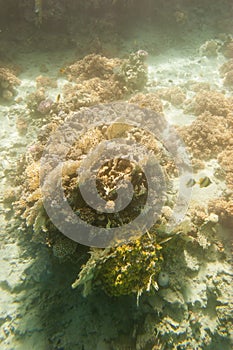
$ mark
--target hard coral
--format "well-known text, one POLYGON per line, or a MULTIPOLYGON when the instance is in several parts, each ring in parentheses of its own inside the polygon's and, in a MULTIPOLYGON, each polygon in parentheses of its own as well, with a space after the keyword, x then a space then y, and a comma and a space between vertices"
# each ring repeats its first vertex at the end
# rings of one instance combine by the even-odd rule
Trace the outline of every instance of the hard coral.
POLYGON ((20 80, 14 75, 12 71, 7 68, 0 67, 0 96, 4 98, 6 100, 11 100, 15 92, 15 87, 20 84, 20 80))
POLYGON ((233 144, 233 140, 232 139, 232 144, 227 149, 223 150, 223 152, 219 154, 218 159, 219 162, 225 172, 226 176, 226 182, 228 186, 232 191, 233 189, 233 161, 232 163, 233 156, 233 152, 232 148, 233 144))
POLYGON ((113 80, 102 80, 96 77, 91 79, 80 82, 74 86, 69 84, 65 85, 63 92, 64 94, 65 104, 68 109, 73 111, 78 109, 82 107, 88 107, 96 104, 113 101, 122 97, 123 93, 122 89, 119 86, 118 82, 113 80))
POLYGON ((223 84, 228 87, 233 87, 233 59, 230 59, 230 60, 224 63, 220 68, 220 74, 222 78, 224 78, 223 84))
POLYGON ((220 219, 223 223, 231 228, 232 228, 233 222, 233 197, 229 198, 219 197, 221 198, 214 199, 209 202, 208 209, 210 213, 214 213, 218 215, 220 219))
POLYGON ((160 98, 164 99, 170 102, 174 105, 177 106, 181 105, 185 100, 186 99, 186 95, 184 91, 184 90, 179 87, 174 86, 172 87, 160 89, 157 92, 160 98))
POLYGON ((154 111, 158 113, 162 113, 163 111, 163 105, 157 93, 149 93, 145 94, 141 93, 139 93, 135 95, 128 101, 131 103, 137 104, 140 108, 146 108, 154 111))
POLYGON ((210 57, 216 57, 218 53, 218 42, 217 42, 214 40, 209 40, 211 41, 206 41, 200 48, 200 52, 203 56, 210 57))
POLYGON ((193 110, 194 114, 198 115, 205 112, 209 112, 213 115, 220 116, 226 116, 230 111, 230 105, 228 99, 222 93, 215 91, 207 91, 201 90, 203 91, 198 92, 195 97, 193 103, 193 110))
POLYGON ((132 92, 136 90, 141 90, 145 85, 147 81, 147 67, 145 63, 145 60, 148 54, 145 50, 140 50, 136 52, 129 55, 129 58, 125 60, 116 73, 117 76, 119 80, 126 88, 129 92, 132 92))
POLYGON ((226 43, 223 47, 222 52, 223 50, 223 55, 227 58, 233 58, 233 40, 231 40, 227 42, 226 43))
POLYGON ((84 57, 83 59, 76 62, 65 69, 65 72, 68 76, 69 80, 74 81, 79 80, 86 80, 97 77, 102 80, 106 80, 110 78, 114 73, 114 69, 122 64, 122 60, 117 58, 111 59, 99 55, 93 54, 84 57))
POLYGON ((145 84, 147 80, 147 69, 144 63, 144 61, 146 54, 143 50, 129 56, 129 59, 122 60, 118 59, 111 59, 98 55, 92 54, 85 57, 81 60, 66 68, 65 71, 68 75, 69 80, 76 82, 76 85, 67 84, 64 88, 64 104, 66 109, 71 110, 76 110, 82 107, 86 107, 101 103, 118 100, 133 91, 141 89, 145 84))
MULTIPOLYGON (((45 210, 40 185, 41 180, 45 185, 46 199, 57 206, 57 196, 58 176, 61 177, 64 195, 73 211, 79 218, 99 230, 109 228, 117 228, 131 222, 145 209, 144 215, 153 211, 146 204, 148 187, 143 167, 147 165, 150 172, 153 166, 153 181, 156 181, 156 188, 163 188, 164 180, 170 189, 171 179, 177 176, 174 172, 174 165, 159 141, 152 137, 149 131, 143 130, 137 126, 143 115, 151 116, 152 111, 146 111, 132 104, 122 103, 116 103, 85 109, 76 113, 70 113, 69 118, 62 112, 60 118, 58 115, 42 128, 36 143, 28 149, 20 177, 22 182, 18 200, 15 205, 18 214, 23 221, 24 228, 32 232, 32 239, 46 243, 53 249, 54 254, 60 258, 67 258, 70 250, 72 256, 76 254, 76 248, 65 240, 49 218, 45 210), (83 199, 81 194, 80 185, 88 181, 90 172, 96 176, 96 187, 99 194, 106 202, 105 211, 92 209, 83 199), (124 210, 114 212, 119 183, 125 189, 124 184, 128 182, 132 183, 133 191, 132 200, 124 210), (123 137, 127 140, 126 149, 121 145, 116 145, 114 152, 115 157, 104 148, 98 148, 101 141, 110 140, 112 145, 117 137, 123 137), (155 156, 164 171, 164 178, 155 174, 154 163, 150 161, 155 156), (46 163, 44 167, 40 168, 40 160, 44 148, 50 136, 56 137, 49 143, 46 149, 46 163), (62 174, 60 174, 56 162, 60 155, 64 156, 62 174), (128 143, 133 145, 137 160, 132 159, 132 148, 127 148, 128 143), (85 170, 81 180, 78 170, 81 163, 85 170), (96 167, 99 157, 107 161, 100 166, 96 167), (143 150, 138 151, 138 141, 145 146, 143 150), (132 121, 132 125, 124 123, 124 117, 132 121), (65 254, 62 250, 62 241, 67 248, 65 254), (122 159, 122 154, 129 154, 130 160, 126 157, 122 159), (62 125, 65 129, 60 132, 58 127, 62 125), (53 193, 56 198, 51 199, 53 193), (114 115, 115 122, 111 121, 114 115)), ((92 259, 83 269, 80 277, 87 285, 95 283, 95 275, 98 281, 102 281, 105 291, 112 295, 139 293, 156 285, 156 276, 160 268, 161 260, 160 247, 156 242, 156 235, 148 233, 148 237, 138 238, 130 244, 124 235, 123 247, 111 248, 111 255, 108 250, 92 259), (112 270, 113 264, 117 265, 119 271, 112 270), (134 271, 134 277, 129 277, 134 271)), ((153 121, 159 129, 164 130, 164 119, 161 115, 153 113, 153 121)), ((124 232, 127 236, 141 233, 137 227, 129 232, 124 232)), ((152 197, 156 198, 156 190, 151 189, 152 197)), ((114 236, 114 244, 120 244, 114 236)), ((88 82, 100 78, 91 78, 88 82)), ((172 198, 169 202, 172 208, 172 198)))
POLYGON ((180 134, 188 148, 195 158, 207 160, 216 157, 228 144, 230 138, 232 137, 231 132, 228 128, 226 119, 224 117, 213 115, 209 112, 205 112, 198 117, 191 125, 179 128, 180 134))
POLYGON ((55 88, 57 87, 57 82, 56 80, 49 77, 40 75, 36 78, 36 82, 37 88, 46 87, 44 88, 48 87, 55 88))

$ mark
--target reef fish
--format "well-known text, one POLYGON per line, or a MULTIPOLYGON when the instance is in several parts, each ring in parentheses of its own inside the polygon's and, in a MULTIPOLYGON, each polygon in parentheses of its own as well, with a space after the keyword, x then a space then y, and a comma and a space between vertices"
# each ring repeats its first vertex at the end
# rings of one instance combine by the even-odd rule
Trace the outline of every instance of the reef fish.
POLYGON ((192 187, 196 184, 199 184, 200 188, 207 187, 212 183, 209 177, 205 176, 206 177, 200 178, 197 182, 195 179, 191 178, 186 184, 187 187, 192 187))

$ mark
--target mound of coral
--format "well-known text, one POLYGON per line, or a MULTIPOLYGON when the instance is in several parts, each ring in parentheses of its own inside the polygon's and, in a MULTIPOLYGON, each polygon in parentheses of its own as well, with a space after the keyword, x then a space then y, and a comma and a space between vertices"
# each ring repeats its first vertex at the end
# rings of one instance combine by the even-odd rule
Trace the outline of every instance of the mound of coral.
MULTIPOLYGON (((32 239, 46 244, 51 247, 55 256, 62 260, 66 259, 79 260, 80 245, 61 234, 51 221, 45 211, 41 185, 44 180, 46 191, 49 183, 50 190, 45 195, 56 207, 57 180, 59 173, 55 157, 64 153, 65 157, 63 162, 62 177, 62 186, 67 200, 75 214, 82 220, 89 224, 102 228, 115 228, 130 222, 139 215, 146 202, 148 194, 148 184, 141 168, 148 163, 149 168, 156 165, 150 162, 155 154, 157 160, 163 168, 165 177, 160 179, 160 174, 153 173, 158 188, 163 188, 163 180, 168 184, 171 192, 171 181, 177 176, 176 167, 172 160, 168 157, 167 152, 157 140, 147 131, 136 126, 125 124, 122 120, 109 124, 111 116, 115 114, 121 117, 129 112, 134 121, 141 116, 142 110, 134 105, 121 103, 89 109, 54 118, 51 122, 44 126, 38 136, 37 142, 28 149, 28 153, 18 176, 18 194, 19 198, 14 205, 17 215, 23 219, 21 228, 27 230, 32 228, 32 239), (126 138, 128 144, 140 142, 149 151, 149 156, 142 152, 139 157, 137 152, 137 164, 124 157, 104 158, 105 162, 98 171, 96 178, 97 191, 105 201, 108 212, 104 213, 89 206, 82 198, 80 187, 89 178, 88 174, 96 164, 95 152, 92 161, 87 163, 88 168, 86 178, 81 180, 78 172, 82 163, 99 144, 105 140, 110 141, 120 137, 126 138), (110 212, 114 208, 117 195, 118 182, 130 181, 133 186, 134 192, 131 203, 119 213, 110 212), (46 151, 45 147, 48 141, 54 134, 57 141, 56 131, 60 135, 58 144, 51 144, 46 151), (46 159, 45 169, 41 165, 41 158, 49 151, 52 155, 55 151, 57 155, 46 159), (88 129, 88 122, 81 127, 79 120, 83 120, 85 113, 93 127, 88 129), (73 140, 75 127, 81 130, 79 137, 71 145, 69 140, 73 140), (68 123, 64 133, 59 133, 59 127, 68 123), (48 173, 48 177, 43 180, 44 171, 48 173), (55 193, 55 198, 50 198, 50 193, 55 193), (101 119, 101 126, 96 122, 101 119)), ((150 291, 153 286, 158 286, 156 282, 162 261, 161 247, 157 242, 157 231, 154 227, 151 232, 131 243, 126 243, 114 249, 96 250, 91 253, 91 257, 83 268, 77 281, 74 286, 84 284, 84 294, 86 294, 91 283, 92 289, 101 282, 102 288, 110 295, 122 295, 134 293, 140 294, 144 291, 150 291)), ((139 100, 148 101, 153 108, 160 111, 163 107, 156 96, 150 101, 151 95, 139 95, 139 100)), ((155 113, 153 122, 163 130, 163 117, 155 113)), ((125 233, 136 237, 142 233, 135 228, 135 231, 125 233)), ((129 151, 119 146, 119 153, 129 151)), ((172 199, 170 198, 170 204, 172 207, 172 199)), ((128 157, 133 159, 129 152, 128 157)), ((153 198, 157 198, 155 192, 153 198)))
POLYGON ((3 99, 7 101, 11 101, 13 98, 15 94, 15 90, 16 86, 20 84, 20 81, 16 76, 13 71, 6 67, 1 67, 0 65, 0 95, 3 99))
POLYGON ((230 121, 230 117, 228 119, 222 116, 211 114, 208 110, 202 114, 197 117, 197 118, 191 125, 182 127, 180 129, 180 134, 188 148, 195 158, 199 159, 206 160, 214 158, 229 145, 229 143, 232 138, 232 128, 228 120, 230 121))

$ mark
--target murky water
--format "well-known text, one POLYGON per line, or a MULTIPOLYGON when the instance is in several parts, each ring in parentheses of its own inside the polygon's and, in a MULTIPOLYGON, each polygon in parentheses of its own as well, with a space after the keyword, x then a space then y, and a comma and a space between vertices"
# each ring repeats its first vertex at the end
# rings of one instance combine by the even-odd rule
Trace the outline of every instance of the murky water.
POLYGON ((6 350, 85 350, 232 349, 232 293, 233 169, 232 165, 233 105, 233 7, 231 1, 150 1, 80 1, 64 0, 0 1, 0 122, 0 181, 1 197, 0 226, 1 251, 0 258, 0 348, 6 350))

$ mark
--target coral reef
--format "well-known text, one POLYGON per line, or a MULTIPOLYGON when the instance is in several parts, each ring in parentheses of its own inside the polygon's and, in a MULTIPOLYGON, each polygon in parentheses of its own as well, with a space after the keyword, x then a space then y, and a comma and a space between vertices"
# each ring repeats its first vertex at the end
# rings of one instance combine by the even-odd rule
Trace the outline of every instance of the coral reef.
POLYGON ((88 107, 96 104, 119 100, 128 95, 135 90, 139 90, 143 88, 147 81, 147 68, 144 62, 147 54, 143 50, 130 54, 129 58, 122 60, 117 58, 111 59, 95 54, 91 54, 87 56, 64 69, 64 74, 67 74, 68 79, 77 84, 67 84, 64 88, 63 94, 64 96, 64 101, 63 108, 66 110, 76 110, 82 107, 88 107))
POLYGON ((232 38, 230 39, 228 39, 223 46, 222 51, 225 57, 228 58, 233 58, 233 42, 232 38))
POLYGON ((192 124, 188 126, 180 127, 179 130, 181 136, 185 142, 189 150, 194 156, 196 158, 200 160, 205 159, 205 160, 217 157, 217 155, 227 147, 232 136, 231 130, 229 130, 226 120, 226 118, 217 115, 213 115, 209 112, 205 112, 198 117, 192 124))
POLYGON ((15 94, 15 87, 20 84, 20 81, 10 69, 4 67, 0 67, 0 95, 4 100, 11 101, 13 98, 15 94))
MULTIPOLYGON (((145 204, 148 193, 147 180, 142 169, 148 163, 149 168, 153 154, 163 168, 167 184, 172 189, 171 179, 178 177, 176 166, 158 140, 146 130, 119 122, 108 125, 109 117, 116 110, 118 114, 131 113, 131 118, 136 118, 136 111, 144 111, 131 104, 117 104, 113 107, 103 106, 100 113, 96 113, 95 107, 84 111, 94 114, 89 121, 95 125, 93 117, 101 118, 101 125, 85 129, 70 147, 63 136, 72 135, 73 129, 68 128, 57 145, 53 145, 48 149, 52 152, 54 146, 59 154, 66 153, 62 171, 62 186, 68 202, 78 217, 85 222, 100 228, 114 228, 131 222, 139 215, 145 204), (149 155, 142 152, 137 162, 131 161, 117 157, 104 158, 105 162, 98 170, 96 177, 96 186, 99 194, 105 201, 108 212, 102 212, 94 209, 84 202, 80 190, 80 184, 88 180, 88 174, 81 180, 78 174, 81 162, 104 140, 113 140, 117 137, 126 137, 128 142, 139 142, 148 149, 149 155), (111 211, 114 207, 117 196, 118 183, 129 181, 133 187, 133 195, 131 201, 124 210, 115 213, 111 211)), ((162 260, 160 252, 161 247, 156 243, 156 233, 151 233, 131 243, 119 246, 115 249, 101 251, 93 256, 81 272, 79 281, 88 281, 94 285, 96 279, 101 280, 104 290, 110 295, 120 295, 136 293, 150 289, 150 284, 155 286, 154 276, 158 274, 162 260), (94 276, 92 283, 89 278, 89 266, 94 276), (114 272, 113 265, 118 266, 114 272), (132 274, 132 280, 128 277, 132 274)), ((52 248, 54 255, 61 259, 66 259, 70 256, 76 257, 77 244, 62 235, 53 225, 45 212, 40 185, 40 170, 42 177, 44 169, 40 169, 40 159, 48 138, 53 135, 58 126, 65 121, 57 116, 42 128, 36 143, 29 148, 19 175, 19 197, 14 206, 17 214, 23 221, 21 227, 22 231, 28 228, 32 231, 32 239, 46 244, 52 248)), ((46 169, 50 169, 48 185, 57 192, 56 187, 57 169, 53 160, 47 161, 46 169)), ((155 94, 139 96, 143 103, 150 103, 153 109, 160 110, 162 106, 155 94)), ((94 171, 95 167, 96 157, 95 153, 87 162, 88 172, 94 171)), ((78 118, 84 116, 80 110, 79 115, 74 112, 69 115, 74 126, 75 121, 80 129, 78 118)), ((163 179, 156 175, 153 167, 153 173, 156 180, 156 187, 163 188, 163 179)), ((163 116, 154 114, 159 123, 163 123, 163 116)), ((132 235, 141 233, 135 230, 128 234, 132 235)), ((167 205, 172 206, 172 197, 167 205)), ((122 146, 118 150, 122 155, 122 146)), ((168 208, 162 212, 168 212, 168 208)))
POLYGON ((65 68, 64 69, 64 74, 67 74, 68 79, 71 81, 76 81, 80 82, 80 80, 87 80, 93 78, 98 78, 102 80, 107 80, 111 78, 114 73, 114 70, 122 64, 122 60, 115 58, 107 58, 97 54, 91 54, 86 56, 82 59, 65 68))
POLYGON ((233 152, 232 148, 233 144, 233 140, 231 140, 231 142, 228 148, 227 148, 220 153, 218 157, 218 161, 220 164, 225 173, 225 175, 226 183, 231 190, 233 190, 233 165, 232 161, 233 157, 233 152))
POLYGON ((176 106, 179 106, 185 101, 186 97, 185 91, 182 88, 175 86, 167 88, 159 89, 158 88, 157 92, 160 98, 161 98, 168 101, 172 104, 176 106))
POLYGON ((134 95, 129 101, 129 103, 133 103, 137 105, 141 108, 146 108, 161 114, 162 112, 163 114, 163 105, 159 97, 156 93, 148 93, 146 94, 141 93, 134 95))
POLYGON ((37 89, 42 88, 40 87, 45 88, 49 88, 47 87, 56 88, 57 86, 57 82, 56 80, 51 78, 47 76, 43 76, 41 75, 37 77, 36 80, 37 89))
POLYGON ((220 67, 220 76, 224 79, 223 82, 225 86, 232 88, 233 86, 233 59, 231 59, 226 62, 220 67))
POLYGON ((190 109, 195 115, 198 115, 204 112, 209 112, 214 115, 219 116, 225 116, 229 113, 231 109, 231 105, 228 99, 222 93, 215 91, 210 91, 202 90, 197 93, 192 102, 190 109))
POLYGON ((208 208, 209 210, 209 212, 217 214, 219 218, 222 223, 230 228, 232 228, 233 222, 233 199, 232 194, 229 196, 227 196, 218 198, 211 200, 210 200, 208 208))
POLYGON ((163 105, 157 93, 149 93, 145 94, 141 93, 139 93, 135 95, 129 100, 129 103, 133 103, 138 105, 141 108, 146 108, 154 111, 161 114, 163 113, 163 105))
POLYGON ((127 89, 130 93, 136 90, 141 90, 145 85, 147 81, 147 68, 145 64, 145 61, 148 55, 147 51, 141 50, 137 51, 137 52, 130 54, 129 58, 123 62, 123 63, 116 72, 116 74, 118 78, 127 89))
POLYGON ((73 111, 80 109, 82 107, 87 107, 95 105, 101 103, 113 101, 119 99, 123 97, 123 92, 117 81, 111 80, 102 80, 96 77, 82 82, 75 85, 68 84, 64 87, 63 91, 64 99, 65 99, 63 109, 73 111))
POLYGON ((218 42, 214 40, 209 40, 211 41, 207 41, 200 47, 200 51, 201 55, 208 57, 216 57, 218 53, 218 50, 219 46, 218 42))

